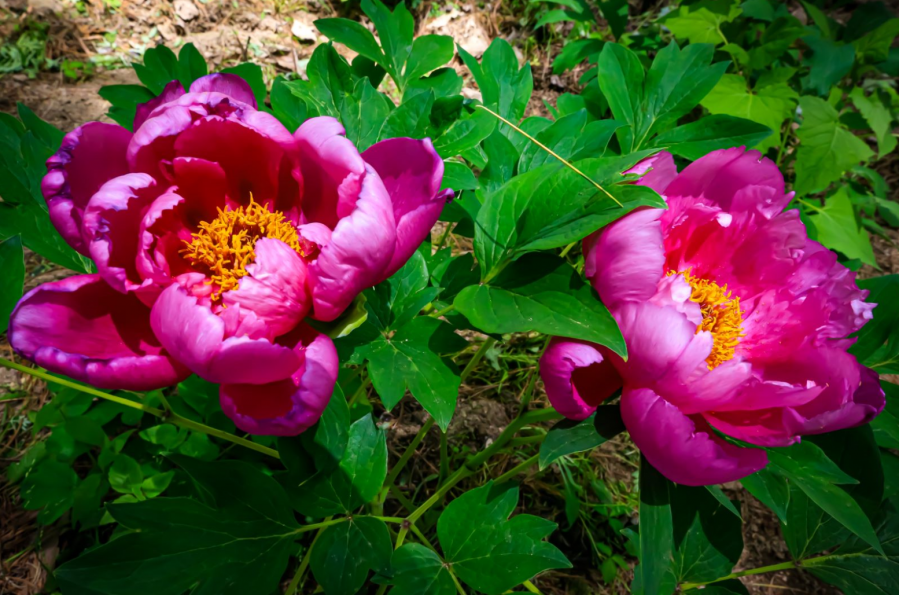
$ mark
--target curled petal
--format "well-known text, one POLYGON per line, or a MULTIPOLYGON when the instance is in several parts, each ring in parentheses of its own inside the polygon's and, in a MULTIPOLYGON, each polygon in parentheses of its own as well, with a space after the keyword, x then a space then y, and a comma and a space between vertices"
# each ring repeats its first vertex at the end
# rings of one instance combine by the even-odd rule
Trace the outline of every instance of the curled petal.
POLYGON ((297 330, 284 337, 281 341, 286 345, 292 345, 301 365, 288 379, 266 384, 222 384, 220 388, 220 401, 223 410, 241 430, 258 435, 292 436, 303 432, 317 422, 331 397, 338 373, 339 363, 336 350, 330 338, 314 331, 303 324, 297 330))
POLYGON ((728 443, 716 435, 701 417, 688 417, 650 389, 624 389, 621 402, 621 412, 623 420, 634 442, 652 465, 669 479, 677 483, 691 486, 712 485, 738 480, 763 468, 767 463, 767 455, 763 450, 743 448, 728 443))
POLYGON ((366 172, 352 212, 339 220, 331 235, 329 244, 322 246, 319 256, 309 265, 313 298, 313 315, 315 319, 325 321, 334 320, 346 309, 358 293, 384 279, 384 272, 391 259, 396 241, 396 228, 389 196, 377 173, 366 164, 366 172))
POLYGON ((643 209, 632 213, 590 236, 584 241, 585 273, 604 302, 610 309, 625 301, 646 301, 656 292, 657 283, 664 273, 665 255, 663 249, 662 231, 659 221, 662 211, 658 209, 643 209))
MULTIPOLYGON (((255 321, 242 324, 253 326, 253 334, 238 334, 239 327, 226 329, 226 321, 211 310, 207 301, 190 294, 180 283, 174 283, 163 291, 153 306, 150 318, 151 325, 161 344, 176 358, 193 372, 211 382, 220 383, 240 383, 263 384, 288 378, 296 371, 301 362, 292 349, 272 343, 270 338, 258 336, 261 325, 255 321)), ((239 319, 238 305, 224 310, 231 310, 233 316, 239 319)))
POLYGON ((138 105, 133 123, 133 129, 137 131, 155 109, 172 101, 186 94, 182 85, 178 80, 173 80, 167 84, 160 95, 144 103, 138 105))
POLYGON ((621 387, 621 378, 613 365, 605 358, 596 345, 583 341, 554 337, 550 342, 540 361, 540 374, 543 379, 548 398, 555 409, 567 418, 579 420, 589 417, 603 401, 621 387))
POLYGON ((142 280, 136 265, 140 227, 144 214, 158 192, 156 181, 146 174, 127 174, 111 180, 102 186, 92 198, 84 212, 83 229, 84 240, 89 247, 90 256, 96 263, 99 274, 112 287, 121 292, 138 291, 150 283, 142 280))
POLYGON ((663 151, 641 161, 632 168, 624 173, 629 174, 645 174, 637 181, 637 185, 646 186, 654 190, 660 194, 664 194, 668 186, 678 175, 677 169, 672 155, 668 151, 663 151))
POLYGON ((392 202, 396 228, 396 246, 391 261, 383 275, 386 279, 401 268, 430 233, 448 199, 453 198, 452 190, 448 194, 440 192, 444 169, 443 161, 434 149, 430 139, 393 138, 376 143, 362 154, 362 158, 375 169, 383 182, 392 202))
POLYGON ((251 106, 257 108, 256 99, 249 84, 242 78, 234 74, 222 73, 215 73, 206 75, 195 80, 191 85, 189 91, 191 93, 216 92, 229 96, 236 100, 251 106))
POLYGON ((47 160, 47 173, 42 180, 41 189, 48 206, 51 221, 64 239, 76 250, 87 256, 89 250, 82 237, 82 219, 84 210, 93 195, 106 181, 129 172, 124 153, 132 137, 131 132, 121 126, 97 122, 89 122, 77 128, 65 136, 59 150, 47 160))
POLYGON ((10 343, 20 355, 54 372, 63 374, 100 388, 132 390, 152 390, 177 383, 189 375, 189 371, 168 355, 154 335, 149 324, 150 310, 132 295, 118 293, 95 274, 75 276, 42 285, 26 294, 19 303, 11 317, 8 335, 10 343))

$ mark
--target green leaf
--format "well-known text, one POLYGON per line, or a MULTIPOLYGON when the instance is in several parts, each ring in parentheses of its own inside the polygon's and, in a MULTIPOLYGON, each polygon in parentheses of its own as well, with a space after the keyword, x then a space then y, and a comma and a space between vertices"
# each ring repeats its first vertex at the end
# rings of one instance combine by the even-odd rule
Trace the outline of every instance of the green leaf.
POLYGON ((786 522, 788 506, 790 501, 790 489, 785 477, 766 468, 740 480, 743 487, 777 515, 781 521, 786 522))
POLYGON ((363 586, 370 570, 385 572, 389 570, 391 564, 392 542, 387 528, 383 521, 375 518, 360 516, 329 527, 319 536, 311 554, 310 567, 316 580, 327 595, 353 595, 363 586))
POLYGON ((451 502, 438 519, 437 532, 446 560, 460 579, 474 589, 487 595, 499 595, 543 571, 558 568, 568 568, 572 565, 555 546, 542 540, 556 529, 556 524, 532 515, 518 515, 509 519, 518 502, 518 487, 512 487, 497 494, 492 481, 485 485, 468 491, 451 502))
POLYGON ((838 189, 837 193, 827 199, 823 208, 815 208, 813 212, 809 214, 809 219, 814 225, 818 233, 817 239, 828 248, 841 252, 850 258, 856 258, 876 268, 877 264, 868 233, 859 223, 851 202, 848 196, 846 187, 842 186, 838 189))
POLYGON ((852 42, 860 63, 865 64, 875 64, 886 60, 888 56, 893 41, 899 33, 899 19, 893 18, 883 23, 875 30, 852 42))
POLYGON ((614 320, 592 290, 563 259, 544 253, 531 253, 520 258, 507 267, 488 284, 467 287, 459 293, 454 302, 456 309, 477 327, 487 333, 538 332, 595 342, 608 347, 620 355, 626 357, 626 350, 622 336, 614 320))
MULTIPOLYGON (((510 44, 502 38, 495 38, 483 55, 480 63, 459 45, 457 49, 465 64, 471 72, 481 92, 484 104, 505 118, 517 123, 523 116, 533 90, 533 81, 530 65, 527 61, 522 68, 518 68, 518 60, 510 44)), ((507 126, 500 127, 507 136, 518 134, 507 126)))
POLYGON ((55 521, 74 505, 74 492, 79 484, 79 478, 69 465, 50 459, 42 462, 28 474, 22 484, 21 495, 23 502, 23 508, 27 510, 40 510, 38 521, 43 524, 49 524, 55 521))
POLYGON ((516 164, 519 159, 519 154, 514 145, 498 130, 494 130, 492 134, 483 141, 482 148, 488 160, 487 165, 481 173, 479 180, 481 186, 488 191, 493 191, 509 181, 515 174, 516 164))
POLYGON ((362 9, 374 24, 378 34, 386 61, 383 65, 397 84, 402 87, 402 76, 403 66, 411 54, 415 26, 413 17, 406 7, 404 3, 399 3, 392 13, 380 0, 363 0, 361 4, 362 9))
POLYGON ((223 69, 219 72, 233 74, 239 76, 250 86, 257 104, 260 108, 264 106, 267 90, 264 80, 262 70, 260 66, 256 64, 248 62, 244 62, 236 66, 223 69))
POLYGON ((861 595, 889 595, 899 590, 899 516, 892 505, 877 528, 877 534, 880 541, 884 546, 884 555, 880 554, 860 539, 852 538, 831 555, 816 558, 804 561, 801 566, 819 578, 837 587, 843 592, 861 595))
POLYGON ((782 82, 763 85, 761 79, 754 89, 750 91, 747 81, 742 77, 734 74, 725 74, 715 87, 700 103, 711 113, 728 115, 753 121, 766 127, 775 132, 765 140, 757 144, 756 148, 764 153, 768 148, 780 146, 780 132, 783 122, 792 116, 795 110, 797 94, 790 86, 782 82))
POLYGON ((849 44, 838 43, 830 39, 820 38, 813 35, 802 38, 812 50, 813 54, 802 62, 810 68, 809 75, 802 81, 805 87, 812 90, 820 96, 826 96, 833 87, 849 73, 855 61, 855 49, 853 45, 849 44))
POLYGON ((706 488, 672 485, 670 491, 674 541, 676 548, 673 569, 677 582, 700 582, 712 580, 729 574, 739 559, 743 550, 742 527, 741 519, 732 513, 733 504, 728 501, 729 507, 718 500, 706 488))
MULTIPOLYGON (((434 139, 434 147, 440 156, 446 159, 460 155, 464 152, 475 147, 492 133, 496 126, 496 120, 489 113, 476 108, 473 112, 464 114, 453 122, 445 131, 434 139)), ((432 111, 432 122, 434 116, 432 111)))
POLYGON ((429 91, 433 91, 436 98, 448 98, 454 96, 458 96, 461 91, 463 83, 462 78, 451 68, 447 67, 438 69, 428 76, 408 81, 403 96, 403 103, 415 95, 429 91))
POLYGON ((645 74, 643 67, 635 53, 621 45, 608 42, 603 48, 597 64, 598 82, 603 95, 607 101, 615 119, 630 126, 629 142, 623 143, 626 150, 635 148, 634 138, 640 136, 639 130, 643 128, 642 123, 644 116, 642 109, 643 96, 643 85, 645 74))
POLYGON ((809 96, 804 96, 799 100, 804 120, 796 133, 801 143, 797 152, 795 190, 801 195, 809 194, 826 189, 831 183, 839 179, 845 171, 858 164, 867 161, 875 155, 862 140, 854 135, 840 123, 838 112, 824 100, 809 96))
POLYGON ((409 80, 416 79, 444 65, 452 60, 454 55, 454 42, 452 37, 440 35, 424 35, 416 38, 413 43, 411 53, 405 66, 404 79, 409 80))
POLYGON ((793 42, 805 33, 805 29, 801 22, 791 15, 777 19, 767 27, 760 41, 760 45, 749 50, 748 63, 752 70, 762 70, 769 66, 789 49, 793 42))
POLYGON ((825 37, 831 39, 835 39, 839 25, 831 19, 820 9, 808 0, 800 0, 807 14, 825 37))
POLYGON ((870 292, 867 301, 879 304, 873 311, 873 320, 864 326, 858 334, 858 341, 850 348, 850 352, 862 363, 882 374, 899 374, 899 275, 886 275, 858 281, 859 287, 870 292))
POLYGON ((892 132, 892 116, 889 105, 884 103, 884 98, 876 91, 867 97, 861 87, 855 87, 850 94, 853 102, 874 132, 877 138, 879 156, 883 157, 894 150, 899 142, 892 132))
POLYGON ((422 138, 426 137, 430 121, 429 117, 435 98, 433 92, 429 90, 425 93, 416 94, 407 99, 387 116, 379 135, 379 139, 385 139, 399 137, 422 138))
POLYGON ((112 104, 107 113, 109 117, 127 129, 133 131, 133 125, 137 106, 154 98, 154 94, 144 86, 138 85, 107 85, 99 88, 99 95, 112 104))
POLYGON ((899 450, 899 385, 884 381, 881 381, 881 385, 886 395, 886 406, 883 412, 871 422, 871 426, 875 440, 880 447, 899 450))
POLYGON ((672 568, 672 561, 675 553, 674 530, 671 501, 673 484, 650 465, 645 457, 641 457, 639 484, 640 505, 639 510, 639 556, 640 562, 635 569, 635 583, 639 584, 641 592, 647 595, 669 595, 674 591, 676 583, 672 568))
POLYGON ((387 469, 387 451, 385 433, 376 427, 371 415, 365 415, 350 426, 347 447, 337 468, 320 471, 299 486, 299 490, 294 490, 294 506, 303 513, 316 518, 342 513, 349 513, 374 498, 386 477, 387 469))
POLYGON ((178 462, 192 477, 207 500, 205 504, 189 498, 160 498, 129 504, 110 504, 107 509, 121 525, 134 531, 88 552, 58 568, 55 575, 64 593, 91 594, 178 595, 199 584, 198 592, 228 595, 267 595, 275 591, 295 547, 293 543, 299 529, 284 493, 275 481, 247 463, 232 461, 209 463, 178 457, 178 462))
POLYGON ((0 271, 4 271, 0 279, 0 333, 6 332, 10 316, 18 301, 23 297, 25 272, 24 257, 21 238, 16 235, 0 243, 0 271))
POLYGON ((454 161, 445 161, 444 166, 444 174, 441 189, 450 188, 458 192, 462 190, 472 190, 478 188, 478 182, 473 173, 470 167, 462 163, 454 161))
POLYGON ((178 60, 172 50, 162 44, 154 48, 147 49, 144 53, 143 64, 133 64, 132 66, 141 82, 156 96, 161 94, 167 84, 173 80, 178 79, 178 60))
POLYGON ((317 20, 313 23, 321 33, 333 41, 339 43, 379 64, 385 64, 385 58, 373 34, 359 22, 342 18, 326 18, 317 20))
MULTIPOLYGON (((581 110, 572 114, 562 117, 537 135, 536 139, 564 159, 573 161, 591 157, 601 157, 612 135, 622 124, 613 120, 591 121, 587 111, 581 110)), ((524 173, 548 163, 557 163, 558 159, 535 143, 528 143, 523 150, 518 165, 518 173, 524 173)))
POLYGON ((72 520, 80 525, 81 529, 98 526, 104 512, 102 508, 102 499, 109 490, 109 486, 100 473, 93 473, 85 478, 77 487, 73 495, 72 520))
POLYGON ((392 576, 384 581, 394 586, 390 592, 394 595, 452 595, 457 592, 449 569, 437 553, 420 544, 414 543, 406 543, 394 553, 391 562, 392 576))
POLYGON ((650 146, 662 148, 674 154, 690 160, 696 160, 712 151, 740 146, 753 147, 772 135, 772 130, 765 125, 742 118, 721 114, 708 116, 660 134, 651 141, 650 146))
POLYGON ((314 427, 302 433, 299 437, 308 453, 312 456, 317 470, 333 469, 338 466, 344 455, 349 441, 350 421, 350 414, 346 399, 340 387, 336 385, 334 391, 321 417, 314 427))
POLYGON ((539 454, 539 466, 542 470, 561 457, 575 453, 595 448, 624 431, 619 409, 617 405, 605 405, 597 408, 596 412, 589 417, 581 421, 571 420, 561 420, 550 429, 540 447, 539 454))
POLYGON ((711 43, 716 45, 728 42, 720 30, 724 24, 731 22, 741 14, 741 8, 731 0, 703 0, 689 5, 682 5, 677 11, 673 11, 661 21, 676 37, 689 40, 692 44, 705 43, 711 43))
POLYGON ((272 106, 273 115, 292 133, 305 121, 307 109, 305 103, 295 96, 285 82, 284 78, 279 76, 274 81, 272 85, 270 98, 272 106))
POLYGON ((180 48, 178 56, 177 77, 184 88, 188 90, 193 81, 208 74, 207 65, 204 58, 192 43, 187 43, 180 48))
POLYGON ((108 479, 112 489, 120 493, 131 494, 138 490, 143 480, 143 475, 139 463, 133 458, 125 454, 119 454, 114 460, 108 472, 108 479))
POLYGON ((431 317, 417 317, 398 329, 392 337, 380 337, 359 350, 368 362, 368 367, 374 387, 386 408, 391 409, 398 403, 408 389, 416 400, 432 415, 439 426, 446 431, 455 409, 460 379, 456 371, 448 365, 441 355, 459 351, 465 345, 446 323, 431 317))
POLYGON ((605 42, 600 39, 581 39, 568 42, 553 62, 553 74, 560 74, 566 71, 571 70, 585 59, 590 56, 599 54, 605 42))

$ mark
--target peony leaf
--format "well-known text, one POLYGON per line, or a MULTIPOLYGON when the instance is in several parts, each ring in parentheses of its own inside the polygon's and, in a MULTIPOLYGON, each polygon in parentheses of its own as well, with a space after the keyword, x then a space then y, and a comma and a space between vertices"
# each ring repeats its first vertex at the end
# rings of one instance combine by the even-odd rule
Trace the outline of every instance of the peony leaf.
POLYGON ((784 476, 769 469, 764 468, 759 471, 741 480, 743 487, 777 515, 782 522, 786 522, 788 506, 790 501, 790 488, 784 476))
POLYGON ((0 333, 5 332, 8 326, 10 316, 17 303, 22 297, 24 290, 25 269, 24 256, 21 237, 16 235, 0 243, 0 271, 4 271, 0 279, 0 333))
POLYGON ((394 585, 390 592, 395 595, 452 595, 457 592, 451 574, 450 567, 446 565, 437 553, 420 544, 414 543, 408 543, 397 549, 393 556, 391 562, 391 573, 389 577, 376 577, 376 582, 394 585))
POLYGON ((721 114, 714 114, 675 128, 661 134, 653 139, 650 146, 662 148, 674 154, 691 160, 695 160, 715 150, 744 146, 751 149, 772 135, 772 130, 764 125, 747 119, 721 114))
POLYGON ((872 266, 878 268, 868 232, 860 226, 855 211, 847 194, 846 187, 840 187, 837 193, 827 199, 823 208, 813 207, 813 212, 809 214, 809 219, 817 231, 817 239, 827 247, 845 254, 849 258, 858 258, 863 262, 872 266))
POLYGON ((620 412, 617 405, 604 405, 597 408, 596 412, 589 417, 581 421, 569 420, 562 420, 558 422, 550 429, 540 447, 539 456, 539 464, 541 470, 545 468, 560 458, 574 453, 593 449, 621 433, 625 429, 621 420, 620 412))
POLYGON ((319 536, 311 553, 310 567, 316 580, 327 595, 354 595, 364 584, 370 570, 387 573, 391 565, 392 544, 390 535, 386 526, 380 519, 360 516, 329 527, 319 536))
MULTIPOLYGON (((533 79, 529 62, 519 69, 518 60, 510 44, 502 38, 495 38, 484 54, 480 63, 459 45, 457 49, 465 64, 471 72, 482 95, 484 105, 515 123, 519 122, 523 116, 533 90, 533 79)), ((507 138, 516 133, 508 127, 499 126, 507 138)))
POLYGON ((455 45, 452 37, 441 35, 424 35, 414 39, 411 52, 405 67, 403 78, 406 81, 417 79, 437 69, 451 61, 454 57, 455 45))
POLYGON ((634 583, 631 591, 649 594, 667 595, 674 592, 676 584, 672 566, 673 557, 675 553, 673 516, 671 502, 673 484, 647 462, 646 457, 641 457, 639 484, 640 505, 639 510, 640 525, 639 540, 639 562, 634 571, 634 583))
MULTIPOLYGON (((593 157, 601 157, 612 135, 622 124, 613 120, 592 121, 586 110, 582 110, 562 117, 536 135, 538 140, 564 159, 573 161, 593 157)), ((519 175, 548 163, 556 163, 558 159, 534 143, 528 143, 524 148, 518 164, 519 175)))
POLYGON ((672 484, 670 488, 674 542, 676 547, 673 569, 677 582, 699 582, 711 580, 730 574, 743 551, 742 522, 738 515, 733 514, 733 504, 722 495, 727 504, 721 502, 704 487, 691 487, 672 484))

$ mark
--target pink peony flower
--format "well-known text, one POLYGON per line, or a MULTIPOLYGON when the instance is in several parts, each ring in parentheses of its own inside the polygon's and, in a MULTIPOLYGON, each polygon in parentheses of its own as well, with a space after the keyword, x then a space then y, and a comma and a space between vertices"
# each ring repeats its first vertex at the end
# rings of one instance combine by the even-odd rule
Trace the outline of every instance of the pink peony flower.
POLYGON ((666 196, 668 210, 640 209, 584 239, 585 273, 619 324, 629 350, 627 362, 598 345, 554 337, 541 360, 541 371, 551 403, 565 416, 583 420, 606 398, 623 386, 620 412, 633 440, 652 465, 674 482, 689 485, 707 485, 736 480, 763 468, 768 461, 764 450, 735 446, 712 430, 760 447, 787 446, 799 441, 801 435, 827 432, 866 423, 880 412, 886 403, 875 372, 860 365, 846 350, 853 341, 847 337, 869 321, 874 304, 864 303, 867 293, 856 288, 854 273, 837 263, 836 255, 808 237, 797 210, 783 210, 792 199, 774 162, 741 148, 712 152, 678 174, 670 154, 662 153, 639 165, 637 171, 653 170, 639 181, 666 196))
POLYGON ((307 315, 324 322, 336 319, 362 289, 386 279, 402 266, 428 234, 451 192, 439 192, 444 166, 429 140, 398 138, 379 142, 360 155, 333 117, 310 118, 293 135, 272 116, 258 110, 249 86, 236 75, 214 74, 196 80, 187 93, 174 81, 159 97, 138 108, 134 134, 119 126, 90 122, 67 134, 59 151, 49 161, 42 187, 54 225, 73 248, 94 259, 98 272, 44 284, 24 296, 11 317, 8 337, 16 352, 42 366, 102 388, 148 390, 175 384, 192 372, 220 385, 221 406, 240 429, 256 434, 295 435, 316 422, 330 398, 339 366, 333 342, 302 322, 307 315))

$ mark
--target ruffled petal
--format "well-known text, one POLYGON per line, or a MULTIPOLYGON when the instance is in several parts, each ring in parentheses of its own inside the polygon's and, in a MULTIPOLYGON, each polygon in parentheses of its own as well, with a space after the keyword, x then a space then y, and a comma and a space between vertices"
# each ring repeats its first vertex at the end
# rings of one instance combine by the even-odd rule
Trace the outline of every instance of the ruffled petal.
POLYGON ((177 383, 189 375, 189 371, 168 355, 154 335, 149 324, 150 310, 133 296, 117 292, 95 274, 75 276, 42 285, 24 296, 11 316, 8 338, 17 353, 47 369, 76 379, 100 388, 144 391, 156 389, 177 383))
POLYGON ((277 382, 259 385, 249 384, 223 384, 220 388, 220 401, 223 410, 241 430, 257 435, 292 436, 303 432, 317 422, 332 396, 339 369, 339 362, 336 350, 330 338, 314 331, 305 325, 301 325, 298 329, 281 340, 284 345, 291 345, 302 363, 291 377, 277 382))
POLYGON ((126 149, 132 137, 131 132, 121 126, 97 122, 89 122, 77 128, 65 136, 59 150, 47 160, 47 172, 41 183, 42 193, 47 203, 51 221, 64 239, 76 250, 87 256, 89 250, 82 237, 82 219, 84 210, 93 195, 106 181, 129 172, 126 157, 126 149))
POLYGON ((140 291, 153 282, 143 280, 138 271, 136 261, 141 222, 146 211, 159 192, 155 180, 146 174, 127 174, 111 180, 102 186, 89 202, 84 212, 83 227, 84 242, 89 246, 90 257, 96 262, 99 274, 111 287, 123 293, 130 291, 140 291))
POLYGON ((672 154, 663 151, 641 161, 632 168, 623 173, 628 174, 641 174, 642 176, 636 183, 637 185, 646 186, 654 190, 661 195, 664 195, 666 190, 669 185, 678 175, 677 169, 672 154))
POLYGON ((393 138, 374 144, 362 154, 362 158, 375 169, 383 182, 392 202, 394 218, 396 223, 396 246, 391 261, 383 275, 387 278, 400 269, 428 236, 447 201, 453 197, 453 193, 440 193, 444 169, 443 161, 434 149, 430 139, 393 138))
POLYGON ((182 85, 178 80, 173 80, 167 84, 160 95, 148 101, 137 106, 132 128, 137 131, 155 109, 172 101, 186 94, 182 85))
POLYGON ((222 296, 222 301, 229 307, 239 305, 242 311, 253 312, 269 329, 274 336, 279 336, 293 329, 305 316, 308 312, 311 302, 306 283, 308 274, 306 264, 295 251, 282 241, 268 238, 262 238, 255 243, 255 262, 247 266, 248 275, 240 279, 238 289, 225 292, 222 296))
POLYGON ((540 374, 545 386, 546 393, 553 407, 567 418, 579 420, 589 417, 603 401, 621 387, 622 380, 614 366, 605 358, 596 345, 587 342, 564 338, 553 337, 540 360, 540 374))
POLYGON ((652 465, 670 480, 680 484, 694 486, 721 484, 740 479, 761 469, 767 464, 767 456, 764 450, 743 448, 728 443, 716 435, 700 417, 689 417, 649 389, 624 389, 621 401, 621 412, 623 420, 634 442, 652 465))
MULTIPOLYGON (((161 344, 176 358, 193 372, 211 382, 220 383, 241 383, 262 384, 279 381, 289 377, 296 371, 301 362, 293 349, 275 344, 267 337, 226 333, 226 321, 211 310, 208 301, 190 294, 187 289, 178 283, 174 283, 163 291, 153 306, 150 318, 151 325, 161 344)), ((224 310, 239 319, 238 305, 224 310)), ((260 325, 254 324, 254 328, 258 329, 260 325)))
POLYGON ((206 75, 195 80, 191 85, 189 91, 191 93, 216 92, 229 96, 236 100, 251 106, 255 109, 257 105, 255 97, 249 84, 242 78, 234 74, 222 73, 215 73, 206 75))
POLYGON ((656 291, 658 281, 664 274, 665 255, 659 219, 663 211, 659 209, 642 209, 628 215, 590 236, 584 240, 585 274, 591 281, 604 303, 611 309, 624 301, 647 301, 656 291))
POLYGON ((389 196, 376 172, 366 164, 366 172, 352 212, 339 220, 331 235, 329 244, 320 247, 320 255, 309 265, 313 302, 313 317, 318 320, 327 321, 334 320, 346 309, 358 293, 384 279, 384 272, 391 259, 396 241, 396 228, 389 196))

